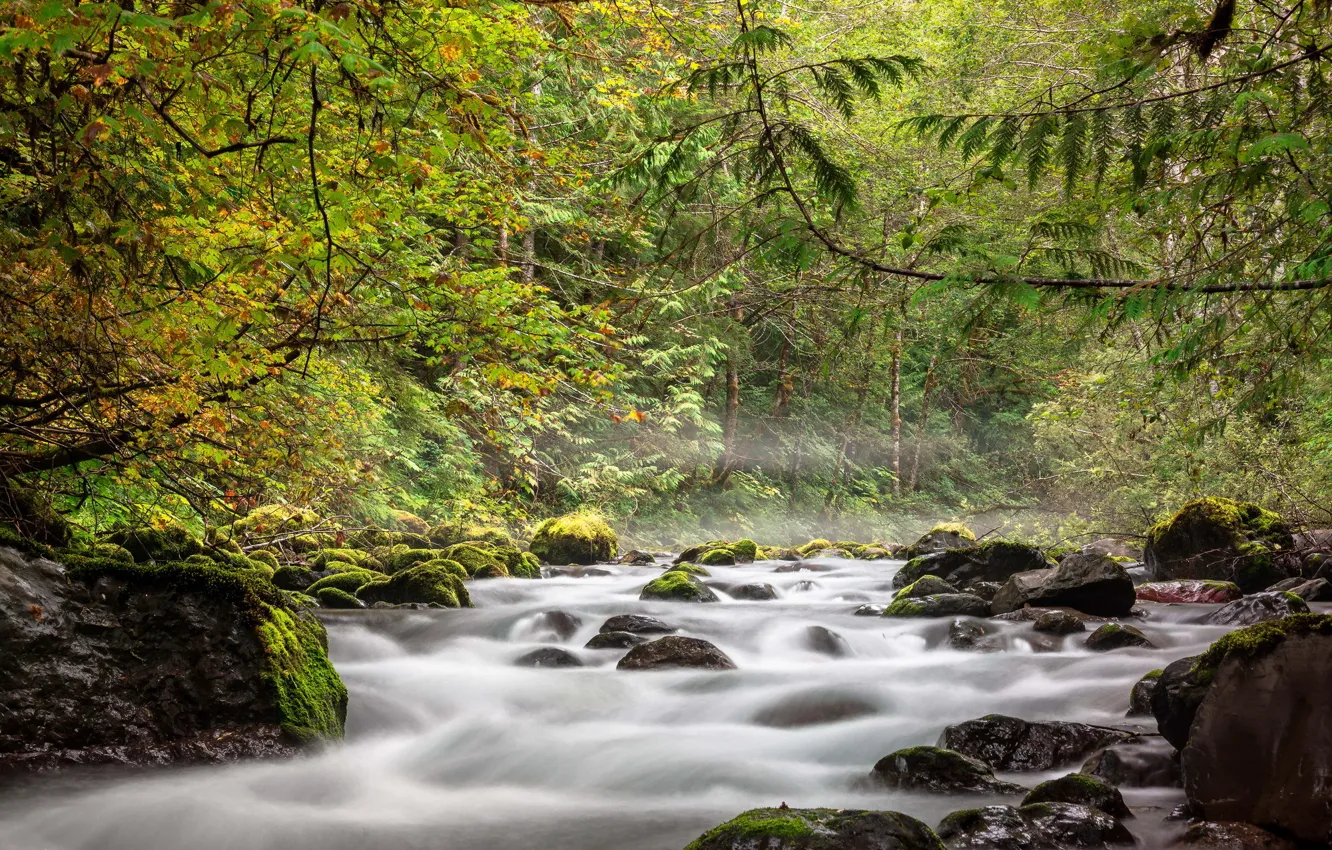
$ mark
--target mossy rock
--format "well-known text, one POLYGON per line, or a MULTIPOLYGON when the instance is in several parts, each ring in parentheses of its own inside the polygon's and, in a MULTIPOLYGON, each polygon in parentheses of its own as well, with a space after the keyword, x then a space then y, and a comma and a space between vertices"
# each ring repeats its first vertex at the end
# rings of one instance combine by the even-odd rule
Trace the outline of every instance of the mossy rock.
POLYGON ((976 539, 974 532, 962 523, 948 522, 935 525, 932 529, 904 550, 903 556, 909 559, 922 555, 954 549, 968 548, 975 545, 976 539))
POLYGON ((711 576, 710 572, 704 568, 691 563, 681 563, 664 568, 663 572, 680 572, 696 576, 707 577, 711 576))
POLYGON ((274 697, 280 728, 296 740, 339 739, 343 734, 347 704, 347 691, 326 655, 327 637, 323 626, 309 613, 293 606, 287 595, 269 583, 235 571, 200 563, 166 562, 150 564, 132 564, 106 559, 67 565, 66 578, 91 584, 103 576, 123 582, 128 590, 169 587, 233 603, 240 617, 253 626, 264 655, 261 678, 274 697))
POLYGON ((320 551, 309 561, 315 569, 324 569, 329 563, 338 562, 354 564, 365 569, 384 573, 384 565, 368 552, 362 550, 347 548, 328 548, 320 551))
POLYGON ((511 535, 502 525, 481 523, 470 521, 442 522, 430 529, 427 535, 434 544, 443 547, 469 541, 478 541, 496 544, 511 544, 511 535))
POLYGON ((163 515, 153 518, 152 524, 116 530, 107 536, 106 541, 124 548, 138 563, 182 561, 192 555, 204 553, 204 547, 202 541, 177 520, 163 515))
POLYGON ((458 564, 441 564, 437 562, 428 562, 411 566, 386 578, 381 577, 360 587, 356 594, 358 599, 367 603, 383 602, 391 604, 420 603, 449 608, 472 607, 470 596, 462 578, 457 575, 458 564))
POLYGON ((388 530, 376 526, 372 526, 350 533, 345 540, 345 547, 369 551, 403 544, 408 548, 431 548, 436 545, 427 535, 404 531, 388 530))
POLYGON ((898 591, 894 596, 893 600, 916 598, 939 594, 958 594, 958 589, 937 576, 926 574, 914 582, 898 591))
MULTIPOLYGON (((231 524, 231 538, 240 541, 263 542, 318 527, 327 531, 338 530, 336 524, 327 522, 311 509, 283 504, 273 504, 257 508, 231 524)), ((281 545, 291 548, 295 540, 283 540, 281 545)), ((315 548, 319 548, 316 535, 304 535, 316 539, 315 548)))
POLYGON ((737 557, 735 552, 729 547, 717 547, 702 554, 699 558, 699 563, 705 566, 716 566, 733 565, 737 563, 737 557))
POLYGON ((275 570, 271 580, 274 585, 283 590, 290 591, 302 591, 316 581, 312 570, 302 565, 282 565, 275 570))
POLYGON ((544 521, 538 526, 529 546, 530 551, 544 562, 557 565, 588 565, 613 559, 619 542, 617 536, 604 519, 594 514, 584 513, 574 513, 544 521))
POLYGON ((676 563, 687 562, 695 562, 706 552, 712 549, 729 545, 727 540, 712 540, 704 543, 696 544, 686 548, 680 552, 678 556, 674 559, 676 563))
POLYGON ((685 850, 845 850, 849 848, 892 848, 896 850, 945 850, 945 845, 926 824, 897 812, 836 809, 797 809, 784 807, 750 810, 700 836, 685 850))
POLYGON ((363 585, 383 578, 383 574, 361 569, 354 569, 343 572, 336 573, 317 580, 303 591, 308 595, 317 596, 318 591, 326 587, 334 587, 349 593, 354 593, 363 585))
POLYGON ((645 585, 640 594, 640 599, 645 600, 673 601, 706 603, 720 601, 714 592, 686 572, 671 570, 645 585))
POLYGON ((423 535, 429 534, 430 526, 426 521, 410 511, 393 509, 389 511, 393 524, 400 530, 405 532, 423 535))
POLYGON ((383 562, 384 572, 392 574, 417 564, 426 562, 444 556, 441 550, 426 548, 419 549, 401 548, 401 544, 392 547, 391 553, 383 562))
POLYGON ((1244 593, 1255 593, 1287 577, 1288 571, 1282 562, 1294 549, 1294 539, 1290 527, 1280 516, 1257 505, 1216 497, 1207 497, 1187 503, 1173 516, 1148 530, 1144 559, 1148 570, 1157 580, 1192 579, 1234 581, 1244 593))
POLYGON ((730 548, 735 555, 737 563, 751 563, 758 559, 759 546, 752 540, 747 538, 743 538, 730 545, 730 548))
POLYGON ((134 557, 126 548, 113 543, 99 542, 91 545, 85 553, 91 557, 100 558, 127 563, 134 563, 134 557))
POLYGON ((820 538, 816 538, 799 547, 794 550, 803 557, 807 557, 818 552, 832 547, 834 545, 830 541, 820 538))
POLYGON ((454 544, 443 551, 443 557, 456 561, 466 569, 469 576, 481 578, 494 577, 507 577, 509 573, 505 562, 499 558, 495 550, 485 544, 474 542, 454 544))
POLYGON ((336 587, 323 587, 317 591, 316 598, 323 607, 335 609, 361 609, 367 606, 354 595, 336 587))
POLYGON ((536 579, 542 578, 540 562, 536 556, 529 552, 521 552, 518 565, 510 564, 510 574, 517 578, 536 579))
POLYGON ((1199 682, 1210 682, 1223 661, 1232 655, 1245 659, 1256 658, 1267 653, 1291 636, 1314 634, 1323 635, 1332 635, 1332 616, 1308 613, 1287 616, 1280 619, 1270 620, 1233 631, 1214 642, 1192 665, 1190 672, 1199 682))
POLYGON ((262 550, 258 550, 249 553, 248 555, 251 559, 265 564, 275 569, 280 568, 280 563, 274 554, 270 552, 262 550))
POLYGON ((33 489, 8 485, 0 479, 0 527, 6 527, 8 532, 0 535, 0 543, 25 551, 24 546, 60 548, 70 546, 75 540, 73 527, 53 506, 49 497, 33 489))

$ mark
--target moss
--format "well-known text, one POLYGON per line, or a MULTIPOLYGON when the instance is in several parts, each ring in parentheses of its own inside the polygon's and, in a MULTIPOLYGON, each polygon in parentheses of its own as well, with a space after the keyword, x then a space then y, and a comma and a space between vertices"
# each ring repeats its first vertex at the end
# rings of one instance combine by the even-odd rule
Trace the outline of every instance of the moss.
POLYGON ((511 544, 511 536, 505 528, 497 524, 488 524, 469 521, 442 522, 426 532, 429 538, 438 546, 449 546, 460 542, 477 541, 499 544, 511 544))
POLYGON ((13 525, 6 523, 0 523, 0 546, 7 546, 15 549, 29 556, 42 557, 50 559, 55 559, 57 555, 56 551, 49 546, 23 536, 13 525))
POLYGON ((462 579, 456 574, 461 565, 429 562, 410 567, 385 578, 365 584, 356 591, 357 598, 367 603, 384 602, 394 604, 421 603, 453 608, 472 606, 470 596, 462 579))
POLYGON ((947 522, 935 525, 928 534, 930 535, 939 534, 952 534, 969 541, 976 541, 976 537, 973 531, 964 524, 956 522, 947 522))
POLYGON ((915 598, 895 598, 883 611, 881 616, 888 617, 910 617, 923 615, 926 610, 925 605, 915 598))
POLYGON ((663 572, 679 572, 697 576, 707 577, 711 576, 710 572, 704 568, 691 563, 682 563, 666 567, 663 572))
POLYGON ((453 560, 462 565, 470 576, 481 577, 505 577, 509 575, 507 567, 497 556, 493 550, 474 543, 462 543, 450 547, 443 552, 443 557, 453 560))
POLYGON ((1304 614, 1296 614, 1277 619, 1267 621, 1231 632, 1216 641, 1193 664, 1190 672, 1209 682, 1226 658, 1232 655, 1246 659, 1253 658, 1265 654, 1290 636, 1311 634, 1332 635, 1332 615, 1304 614))
POLYGON ((253 560, 263 563, 275 569, 279 568, 280 564, 275 555, 270 552, 261 550, 249 553, 249 557, 253 560))
POLYGON ((610 560, 617 553, 618 537, 603 518, 594 514, 584 513, 575 513, 543 521, 536 530, 529 547, 531 552, 545 562, 558 565, 573 564, 585 565, 610 560))
POLYGON ((541 568, 539 559, 530 552, 521 552, 518 565, 510 565, 510 572, 514 577, 532 579, 537 579, 541 578, 541 568))
POLYGON ((232 523, 232 532, 236 537, 253 538, 269 538, 298 531, 302 531, 324 524, 324 520, 312 510, 285 504, 273 504, 254 509, 247 516, 232 523))
POLYGON ((402 549, 395 545, 390 556, 383 562, 384 570, 391 574, 415 565, 441 557, 442 553, 438 550, 432 549, 414 549, 410 548, 402 549))
POLYGON ((728 542, 724 540, 714 540, 695 545, 682 550, 675 560, 678 562, 690 562, 697 561, 705 551, 723 546, 727 546, 728 542))
POLYGON ((106 541, 121 546, 131 554, 137 562, 164 561, 179 561, 204 551, 203 542, 178 521, 164 515, 160 515, 154 518, 151 525, 119 529, 109 534, 106 541))
POLYGON ((939 577, 931 574, 926 574, 900 590, 894 596, 892 600, 916 598, 929 595, 948 593, 958 593, 957 589, 939 577))
POLYGON ((300 592, 284 592, 283 595, 290 608, 297 609, 306 609, 317 608, 319 603, 316 598, 300 592))
POLYGON ((651 599, 681 601, 712 601, 716 597, 694 577, 682 571, 671 570, 646 584, 640 594, 640 599, 647 600, 651 599))
POLYGON ((758 556, 758 546, 752 539, 744 538, 733 543, 730 547, 734 553, 738 562, 743 563, 750 563, 756 560, 758 556))
POLYGON ((268 616, 256 628, 265 653, 264 680, 275 694, 280 724, 284 732, 301 741, 342 738, 347 708, 347 690, 326 655, 326 634, 322 626, 308 613, 295 613, 282 608, 266 606, 268 616))
MULTIPOLYGON (((743 813, 735 818, 712 829, 686 847, 685 850, 699 850, 706 847, 741 846, 767 847, 771 843, 767 840, 804 842, 816 836, 815 828, 802 817, 790 814, 780 809, 755 809, 743 813)), ((832 810, 823 810, 831 814, 832 810)))
POLYGON ((362 568, 380 572, 384 571, 384 565, 368 552, 356 549, 346 548, 328 548, 320 551, 311 561, 311 565, 317 569, 324 569, 325 565, 336 561, 354 564, 362 568))
POLYGON ((363 585, 381 578, 382 575, 368 570, 354 569, 327 576, 316 581, 305 589, 305 594, 317 596, 318 591, 326 587, 334 587, 349 593, 354 593, 363 585))
POLYGON ((363 603, 352 594, 335 587, 325 587, 317 590, 316 597, 324 607, 338 609, 357 609, 365 607, 363 603))
POLYGON ((1163 669, 1154 669, 1143 675, 1140 681, 1150 681, 1159 679, 1163 674, 1163 669))
POLYGON ((811 540, 802 546, 796 548, 796 550, 801 556, 806 556, 832 547, 832 543, 826 539, 819 538, 811 540))
POLYGON ((735 553, 730 547, 717 547, 702 554, 699 559, 699 563, 706 566, 733 565, 738 561, 735 553))
POLYGON ((318 551, 323 545, 323 541, 317 535, 300 535, 283 541, 282 546, 296 553, 300 554, 318 551))

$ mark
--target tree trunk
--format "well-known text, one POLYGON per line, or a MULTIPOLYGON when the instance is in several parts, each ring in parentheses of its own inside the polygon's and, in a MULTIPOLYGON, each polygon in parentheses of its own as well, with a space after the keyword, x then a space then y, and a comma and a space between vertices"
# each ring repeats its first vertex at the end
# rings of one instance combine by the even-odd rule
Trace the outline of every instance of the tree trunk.
POLYGON ((901 360, 903 337, 903 329, 899 326, 896 331, 891 364, 891 397, 890 401, 892 440, 893 493, 895 497, 901 496, 901 424, 900 406, 901 394, 901 360))
MULTIPOLYGON (((738 353, 733 345, 728 352, 726 364, 726 401, 723 426, 723 450, 717 462, 714 474, 714 483, 719 487, 724 486, 736 463, 736 442, 740 404, 739 358, 738 353)), ((739 330, 743 311, 732 297, 730 312, 731 316, 736 325, 735 330, 739 330)))
POLYGON ((789 371, 789 365, 791 349, 791 342, 789 338, 784 338, 779 358, 777 392, 772 414, 773 419, 783 418, 787 415, 791 397, 794 387, 793 377, 789 371))
POLYGON ((930 410, 930 402, 935 383, 935 371, 937 360, 937 355, 933 355, 928 366, 924 385, 911 473, 908 484, 908 489, 913 492, 917 490, 920 464, 930 410))

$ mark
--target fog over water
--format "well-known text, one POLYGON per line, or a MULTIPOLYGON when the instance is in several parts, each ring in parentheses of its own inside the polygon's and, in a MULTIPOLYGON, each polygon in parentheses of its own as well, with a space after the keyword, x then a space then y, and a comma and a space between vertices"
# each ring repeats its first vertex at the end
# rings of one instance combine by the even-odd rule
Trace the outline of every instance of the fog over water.
MULTIPOLYGON (((853 616, 862 603, 887 604, 899 561, 819 560, 825 571, 774 572, 781 562, 710 568, 718 583, 770 582, 779 600, 687 604, 638 601, 639 590, 661 567, 614 566, 609 576, 486 580, 471 584, 476 610, 344 612, 326 615, 333 659, 352 695, 346 742, 341 747, 290 761, 44 779, 0 794, 0 850, 309 850, 441 848, 448 850, 679 850, 702 832, 750 807, 779 804, 899 810, 934 825, 951 810, 1014 799, 912 795, 857 787, 877 759, 901 747, 934 743, 945 725, 992 713, 1123 726, 1130 688, 1143 673, 1203 648, 1227 630, 1186 624, 1212 606, 1148 606, 1140 627, 1161 649, 1091 653, 1080 646, 1086 635, 1036 636, 1028 623, 999 623, 1003 652, 958 652, 947 647, 948 621, 853 616), (736 661, 739 671, 619 672, 614 668, 623 650, 583 650, 607 616, 647 613, 716 644, 736 661), (860 714, 835 722, 784 728, 777 709, 809 702, 849 704, 860 714), (512 665, 523 652, 552 643, 571 649, 588 665, 579 669, 529 669, 512 665), (846 641, 842 658, 812 649, 810 626, 829 628, 846 641), (561 640, 546 612, 565 611, 582 620, 575 634, 561 640), (1037 637, 1060 644, 1038 652, 1037 637)), ((1160 846, 1163 816, 1184 799, 1178 789, 1123 789, 1138 816, 1127 824, 1151 846, 1160 846)), ((1051 773, 1001 775, 1028 786, 1077 767, 1051 773)))

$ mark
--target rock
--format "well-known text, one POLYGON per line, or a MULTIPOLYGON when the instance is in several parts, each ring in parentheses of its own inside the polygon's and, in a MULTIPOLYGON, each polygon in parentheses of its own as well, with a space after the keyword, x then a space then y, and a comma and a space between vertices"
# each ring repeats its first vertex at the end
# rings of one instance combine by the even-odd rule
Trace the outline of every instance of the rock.
POLYGON ((1187 579, 1209 579, 1235 582, 1244 593, 1254 593, 1288 576, 1292 571, 1284 561, 1296 544, 1289 527, 1279 516, 1252 503, 1238 503, 1228 499, 1209 497, 1190 502, 1171 518, 1155 526, 1148 532, 1144 558, 1146 566, 1156 580, 1187 579))
POLYGON ((1161 736, 1177 749, 1181 749, 1186 743, 1197 709, 1206 694, 1210 680, 1194 668, 1200 656, 1191 656, 1173 662, 1165 667, 1151 698, 1151 708, 1161 736))
POLYGON ((1125 648, 1155 648, 1154 644, 1135 626, 1112 623, 1106 623, 1097 628, 1086 640, 1085 645, 1091 651, 1107 651, 1125 648))
POLYGON ((990 767, 983 761, 951 750, 935 747, 921 746, 900 750, 883 757, 874 766, 871 772, 871 780, 890 789, 950 793, 1020 794, 1025 792, 1024 787, 996 780, 990 767))
POLYGON ((290 591, 302 591, 315 582, 316 578, 313 571, 307 567, 296 565, 285 565, 277 568, 274 573, 272 583, 280 589, 290 591))
POLYGON ((636 670, 682 668, 692 668, 716 670, 727 670, 736 669, 734 662, 723 652, 708 641, 680 636, 667 636, 633 648, 616 666, 621 670, 636 670))
POLYGON ((707 603, 720 601, 715 593, 696 578, 684 572, 669 571, 645 585, 640 594, 641 600, 650 600, 707 603))
POLYGON ((878 713, 878 705, 860 696, 819 690, 795 695, 784 698, 777 704, 759 711, 754 717, 754 722, 760 725, 778 728, 795 728, 833 723, 878 713))
POLYGON ((1080 773, 1072 773, 1059 778, 1040 783, 1027 794, 1020 805, 1026 806, 1038 803, 1069 803, 1097 809, 1116 818, 1131 818, 1132 814, 1119 791, 1112 785, 1096 777, 1080 773))
POLYGON ((904 550, 902 555, 908 559, 922 555, 954 549, 968 548, 976 545, 976 538, 974 533, 962 523, 941 523, 922 536, 904 550))
POLYGON ((1294 614, 1307 614, 1310 610, 1307 603, 1297 595, 1285 592, 1263 592, 1244 597, 1226 605, 1208 616, 1203 622, 1210 625, 1247 626, 1267 621, 1278 619, 1294 614))
POLYGON ((737 563, 737 558, 735 552, 730 548, 726 546, 722 546, 708 550, 699 557, 698 562, 705 566, 720 566, 733 565, 737 563))
POLYGON ((850 647, 844 638, 823 626, 813 625, 806 628, 806 646, 815 652, 834 657, 845 657, 852 654, 850 647))
POLYGON ((925 575, 897 592, 894 596, 894 600, 898 599, 919 598, 932 595, 949 594, 958 594, 957 588, 936 576, 930 575, 925 575))
POLYGON ((939 594, 922 597, 895 599, 883 610, 882 617, 939 617, 962 616, 982 617, 989 613, 989 603, 979 597, 969 594, 939 594))
POLYGON ((1310 844, 1327 842, 1332 835, 1332 651, 1332 616, 1298 615, 1232 632, 1219 640, 1197 661, 1197 677, 1212 681, 1199 706, 1181 756, 1184 784, 1189 801, 1207 820, 1255 823, 1310 844))
POLYGON ((655 562, 655 558, 651 553, 633 549, 616 559, 615 563, 621 565, 631 565, 640 566, 653 565, 655 562))
POLYGON ((1190 824, 1185 833, 1172 843, 1170 847, 1190 847, 1205 850, 1299 850, 1298 844, 1254 825, 1234 822, 1203 822, 1190 824))
POLYGON ((574 513, 546 520, 539 525, 533 535, 529 548, 533 555, 545 562, 555 565, 589 565, 599 562, 608 561, 614 557, 618 541, 615 533, 602 518, 593 514, 574 513))
POLYGON ((334 609, 365 609, 366 604, 353 595, 335 587, 325 587, 314 594, 323 607, 334 609))
POLYGON ((896 812, 835 809, 805 809, 787 808, 784 804, 782 808, 753 809, 705 833, 689 845, 687 850, 824 850, 946 850, 938 837, 922 822, 896 812))
POLYGON ((776 590, 772 585, 764 583, 753 583, 733 587, 727 593, 734 599, 752 601, 763 601, 774 600, 778 598, 776 590))
POLYGON ((854 616, 880 616, 884 606, 873 604, 866 604, 858 607, 853 613, 854 616))
POLYGON ((1231 582, 1225 581, 1197 580, 1179 580, 1173 581, 1142 584, 1136 587, 1136 598, 1140 601, 1164 603, 1194 603, 1223 604, 1238 599, 1243 595, 1238 586, 1231 582))
POLYGON ((394 604, 423 603, 452 608, 472 606, 470 595, 464 582, 457 574, 458 566, 455 561, 435 560, 413 566, 389 576, 362 585, 356 592, 358 598, 368 603, 383 601, 394 604))
POLYGON ((1029 545, 1007 541, 992 541, 974 547, 948 550, 914 557, 894 576, 894 587, 904 587, 926 575, 934 575, 957 587, 965 587, 980 581, 1002 583, 1016 573, 1053 567, 1054 563, 1042 550, 1029 545))
POLYGON ((628 649, 647 642, 650 638, 637 634, 618 631, 600 633, 594 636, 583 646, 587 649, 628 649))
POLYGON ((818 572, 827 572, 835 569, 833 566, 810 561, 802 560, 794 563, 790 563, 774 568, 773 572, 780 574, 791 573, 803 571, 818 572))
POLYGON ((1306 602, 1332 602, 1332 582, 1322 578, 1308 579, 1302 578, 1290 578, 1280 582, 1268 589, 1269 592, 1278 591, 1291 593, 1298 596, 1306 602))
POLYGON ((582 620, 578 616, 562 611, 555 610, 541 613, 537 618, 535 626, 538 630, 547 630, 554 633, 561 640, 566 640, 572 637, 582 625, 582 620))
POLYGON ((677 572, 700 577, 711 577, 711 573, 705 568, 691 563, 685 562, 666 567, 662 573, 677 572))
POLYGON ((791 592, 796 593, 808 592, 820 586, 817 582, 811 580, 799 581, 791 587, 791 592))
POLYGON ((1092 752, 1109 744, 1132 739, 1132 734, 1119 730, 1071 722, 1055 721, 1031 722, 1008 716, 993 714, 945 728, 937 745, 981 760, 999 770, 1011 771, 1056 769, 1081 762, 1092 752))
POLYGON ((996 596, 991 606, 992 614, 1003 614, 1028 605, 1043 607, 1069 607, 1094 616, 1121 617, 1130 613, 1136 600, 1132 581, 1122 566, 1107 556, 1078 553, 1067 557, 1052 569, 1024 572, 1012 575, 996 596))
POLYGON ((1000 651, 1003 647, 996 637, 990 634, 989 628, 984 621, 959 619, 954 621, 949 627, 948 636, 948 643, 951 648, 961 651, 978 651, 985 652, 1000 651))
POLYGON ((309 611, 290 605, 286 595, 267 582, 211 565, 171 563, 144 565, 94 557, 62 556, 65 566, 0 546, 0 678, 4 710, 0 712, 0 773, 76 765, 230 761, 252 757, 290 755, 306 743, 342 738, 348 693, 325 655, 326 631, 309 611))
POLYGON ((1099 778, 1116 787, 1181 787, 1182 783, 1177 755, 1169 743, 1159 736, 1146 736, 1138 741, 1114 744, 1092 755, 1081 767, 1081 773, 1099 778))
POLYGON ((656 618, 644 615, 630 614, 614 615, 607 619, 598 630, 602 633, 615 632, 627 632, 637 634, 668 634, 677 631, 677 627, 671 626, 656 618))
POLYGON ((1130 706, 1127 716, 1131 717, 1142 716, 1148 716, 1152 715, 1151 700, 1163 672, 1160 668, 1147 672, 1133 687, 1130 694, 1130 706))
POLYGON ((1074 614, 1061 610, 1049 610, 1041 613, 1033 623, 1033 631, 1062 635, 1085 631, 1086 627, 1083 621, 1074 614))
POLYGON ((1102 538, 1082 546, 1080 551, 1085 554, 1094 554, 1103 555, 1115 558, 1126 558, 1139 561, 1143 558, 1142 550, 1137 546, 1115 538, 1102 538))
POLYGON ((514 661, 515 666, 539 668, 568 668, 584 666, 582 661, 570 651, 559 647, 542 647, 522 655, 514 661))
POLYGON ((946 817, 938 826, 938 834, 949 850, 1059 850, 1063 848, 1101 848, 1135 844, 1133 837, 1119 821, 1109 814, 1093 808, 1065 803, 1038 803, 1017 808, 1008 806, 991 806, 954 812, 946 817))
POLYGON ((980 597, 988 602, 992 602, 1002 587, 1002 583, 987 581, 976 581, 968 584, 965 589, 966 591, 980 597))

